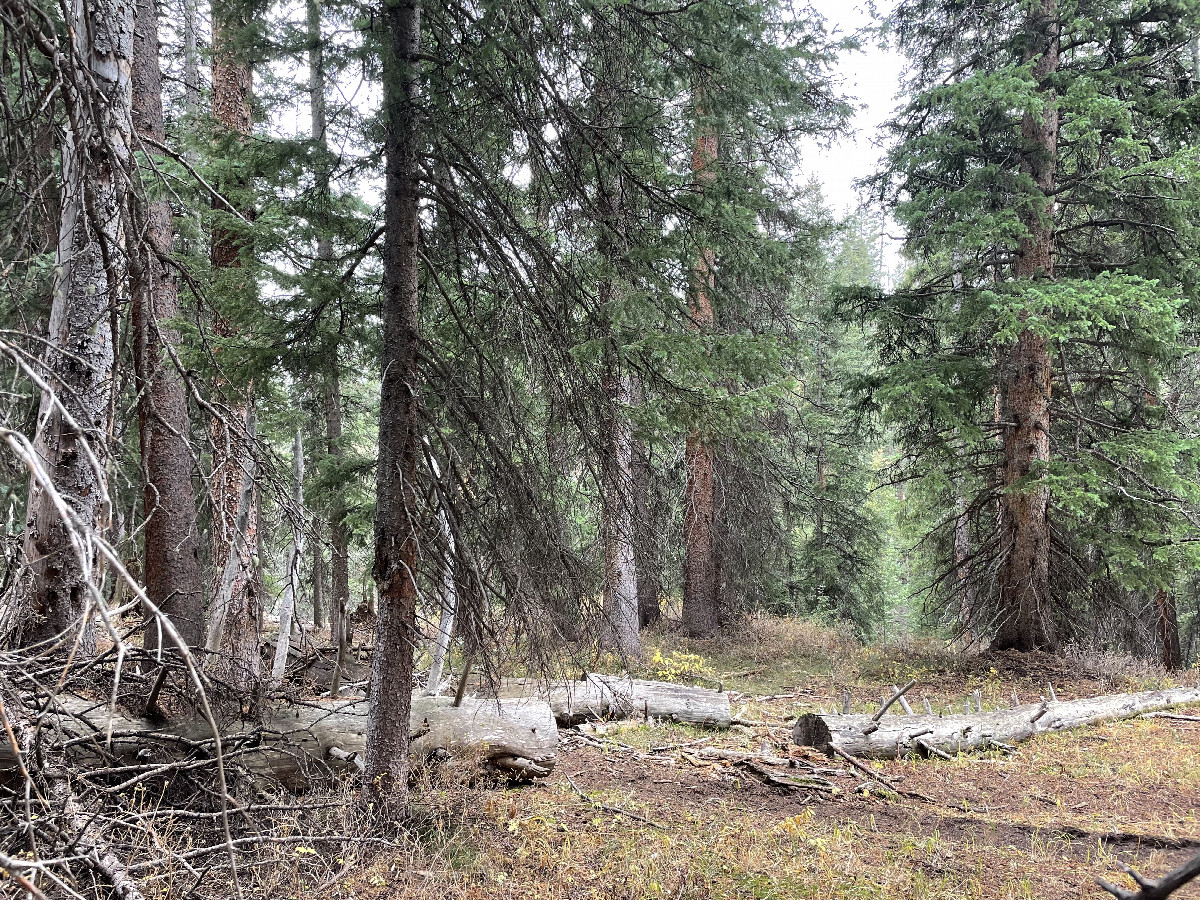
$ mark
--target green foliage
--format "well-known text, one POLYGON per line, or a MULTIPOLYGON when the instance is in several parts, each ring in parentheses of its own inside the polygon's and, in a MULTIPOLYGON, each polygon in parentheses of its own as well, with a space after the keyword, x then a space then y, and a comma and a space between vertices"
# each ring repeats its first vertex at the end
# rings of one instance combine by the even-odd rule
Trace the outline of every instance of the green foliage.
POLYGON ((910 101, 892 125, 897 141, 874 185, 895 202, 895 215, 910 235, 906 250, 913 264, 903 289, 893 296, 846 298, 869 316, 880 367, 858 380, 864 408, 879 415, 903 447, 897 476, 919 479, 926 582, 959 628, 988 630, 978 611, 993 600, 991 572, 1004 538, 996 533, 999 399, 1008 349, 1022 332, 1045 340, 1052 362, 1051 463, 1029 476, 1051 488, 1053 600, 1065 631, 1104 642, 1141 634, 1122 649, 1153 653, 1153 637, 1110 621, 1136 622, 1157 588, 1178 590, 1197 561, 1190 545, 1199 477, 1191 417, 1179 404, 1178 383, 1193 366, 1187 340, 1195 282, 1195 148, 1189 132, 1198 110, 1187 45, 1200 23, 1200 7, 1190 1, 1131 11, 1121 3, 1059 5, 1061 64, 1047 82, 1037 83, 1023 55, 1024 5, 985 10, 983 5, 914 0, 899 4, 891 22, 898 41, 914 61, 910 101), (1053 207, 1021 165, 1022 116, 1045 117, 1053 105, 1061 123, 1053 207), (1012 278, 1010 264, 1032 223, 1051 215, 1055 233, 1055 278, 1032 281, 1012 278), (953 533, 964 517, 971 537, 966 552, 953 533))

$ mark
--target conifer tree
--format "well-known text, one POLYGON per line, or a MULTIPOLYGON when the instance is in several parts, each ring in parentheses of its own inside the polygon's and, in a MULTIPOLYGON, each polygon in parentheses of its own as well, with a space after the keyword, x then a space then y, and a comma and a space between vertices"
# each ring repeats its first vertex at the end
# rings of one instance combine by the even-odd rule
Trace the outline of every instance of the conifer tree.
POLYGON ((1131 11, 1121 3, 1097 3, 1081 9, 1046 0, 997 5, 916 0, 899 4, 892 19, 897 39, 913 60, 912 101, 893 125, 898 141, 877 184, 908 229, 908 251, 915 264, 906 289, 876 306, 877 340, 885 370, 870 384, 889 421, 898 427, 912 470, 938 486, 935 530, 954 529, 943 559, 955 576, 937 581, 996 648, 1055 649, 1073 632, 1105 618, 1133 615, 1118 595, 1174 580, 1184 530, 1197 483, 1191 449, 1162 411, 1185 300, 1193 289, 1194 229, 1185 212, 1193 201, 1191 181, 1173 175, 1193 168, 1190 128, 1195 106, 1180 90, 1184 49, 1198 12, 1191 2, 1131 11))
POLYGON ((133 12, 130 4, 103 2, 73 5, 62 42, 71 49, 58 63, 67 116, 61 149, 62 183, 56 265, 44 358, 45 374, 31 455, 39 470, 31 476, 25 522, 22 573, 19 590, 7 597, 0 628, 23 645, 63 635, 86 655, 95 650, 95 635, 89 615, 99 600, 100 560, 84 535, 109 528, 112 510, 108 490, 109 436, 113 419, 112 388, 115 358, 113 321, 125 287, 127 240, 123 217, 132 142, 131 83, 133 12))
MULTIPOLYGON (((159 195, 159 186, 148 180, 144 197, 134 197, 131 221, 142 240, 130 250, 131 323, 135 371, 137 376, 144 519, 143 557, 147 596, 172 621, 181 638, 193 647, 203 643, 205 594, 198 555, 197 507, 192 484, 192 457, 186 389, 177 367, 179 335, 173 323, 180 313, 178 286, 169 261, 174 249, 174 232, 169 201, 159 195)), ((134 125, 146 156, 161 162, 166 139, 158 45, 158 15, 154 2, 139 2, 136 11, 132 73, 134 125)), ((147 624, 142 646, 150 650, 162 644, 159 624, 151 618, 147 624)))

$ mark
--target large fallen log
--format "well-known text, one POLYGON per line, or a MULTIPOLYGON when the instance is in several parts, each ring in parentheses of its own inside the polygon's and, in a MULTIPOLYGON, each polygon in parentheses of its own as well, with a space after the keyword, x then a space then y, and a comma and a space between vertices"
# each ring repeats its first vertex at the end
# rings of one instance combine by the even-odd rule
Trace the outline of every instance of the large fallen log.
POLYGON ((792 733, 794 743, 832 753, 834 748, 855 757, 894 758, 912 753, 927 755, 950 754, 1015 744, 1040 734, 1134 716, 1144 712, 1190 702, 1200 702, 1200 689, 1188 688, 1104 696, 1074 701, 1048 701, 970 715, 891 715, 876 719, 866 715, 831 715, 805 714, 797 720, 792 733))
MULTIPOLYGON (((467 758, 496 771, 518 777, 541 777, 553 771, 559 732, 548 703, 535 699, 465 700, 456 708, 451 697, 414 696, 410 724, 412 731, 411 754, 419 762, 434 758, 467 758)), ((271 777, 291 787, 302 787, 314 773, 356 768, 365 746, 368 700, 358 699, 299 703, 272 709, 263 723, 232 723, 221 735, 231 764, 271 777)), ((42 726, 56 730, 76 760, 102 766, 106 757, 146 762, 188 751, 209 753, 213 750, 212 734, 203 722, 169 725, 117 712, 110 717, 107 704, 64 693, 54 699, 42 726)), ((0 773, 11 773, 19 769, 9 742, 0 741, 0 773)))
POLYGON ((655 681, 589 673, 579 680, 539 683, 532 680, 510 680, 503 685, 501 695, 505 697, 537 696, 548 702, 559 725, 568 726, 587 721, 636 718, 662 720, 722 729, 730 727, 731 715, 729 696, 725 691, 655 681))

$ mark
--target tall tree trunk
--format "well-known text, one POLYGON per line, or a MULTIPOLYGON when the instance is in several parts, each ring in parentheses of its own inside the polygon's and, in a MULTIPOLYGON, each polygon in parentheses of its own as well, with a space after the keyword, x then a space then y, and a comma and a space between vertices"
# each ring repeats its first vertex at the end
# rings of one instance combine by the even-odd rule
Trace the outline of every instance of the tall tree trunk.
MULTIPOLYGON (((326 614, 326 595, 325 591, 326 577, 326 566, 319 526, 314 528, 315 536, 313 543, 312 574, 313 620, 314 629, 323 629, 327 623, 326 614)), ((313 519, 314 526, 319 525, 319 519, 313 519)))
MULTIPOLYGON (((185 383, 168 356, 179 341, 179 334, 169 323, 181 313, 177 284, 167 261, 175 241, 169 201, 155 197, 156 186, 148 184, 144 201, 135 203, 131 218, 141 239, 130 254, 134 358, 138 392, 139 435, 141 443, 144 517, 143 540, 145 586, 148 597, 170 620, 188 646, 200 646, 204 637, 204 590, 199 560, 195 499, 192 481, 193 461, 188 439, 190 427, 185 383)), ((165 143, 158 41, 158 10, 153 0, 140 0, 137 5, 133 44, 133 124, 147 154, 158 155, 151 142, 165 143)), ((143 646, 150 651, 162 646, 161 629, 154 618, 147 623, 143 646)))
MULTIPOLYGON (((229 666, 239 680, 258 675, 261 668, 259 654, 262 590, 253 550, 258 545, 258 512, 257 491, 247 489, 244 481, 253 470, 252 436, 234 423, 216 419, 212 425, 213 457, 213 498, 212 557, 214 568, 224 574, 235 571, 224 612, 224 634, 217 636, 224 660, 210 660, 210 666, 229 666), (240 508, 245 497, 250 497, 243 521, 240 508), (236 555, 236 566, 227 565, 231 555, 236 555)), ((238 20, 236 11, 217 2, 212 5, 213 36, 211 105, 214 119, 224 132, 243 137, 251 133, 252 71, 236 44, 244 23, 238 20)), ((225 274, 227 286, 253 299, 256 290, 251 275, 242 273, 245 238, 234 229, 217 224, 211 236, 211 261, 214 269, 225 274)), ((234 397, 230 402, 232 417, 253 421, 252 401, 247 397, 234 397)), ((233 337, 233 325, 219 315, 213 325, 220 337, 233 337)), ((210 626, 208 644, 212 644, 213 634, 210 626)), ((242 210, 248 219, 254 211, 242 210)))
POLYGON ((601 534, 604 551, 604 590, 602 643, 617 650, 627 660, 639 660, 641 653, 634 549, 632 478, 633 434, 628 412, 633 403, 633 383, 619 352, 624 339, 618 317, 612 313, 621 299, 623 263, 628 254, 627 211, 621 175, 623 108, 622 84, 627 76, 622 63, 625 42, 624 13, 618 4, 609 11, 598 15, 595 24, 600 70, 593 99, 597 106, 595 141, 599 169, 598 190, 599 223, 597 248, 606 268, 598 289, 600 308, 608 314, 610 351, 603 387, 608 400, 606 445, 602 465, 602 511, 601 534))
POLYGON ((609 424, 609 440, 603 468, 602 538, 604 546, 605 570, 604 595, 605 643, 619 651, 628 660, 638 660, 641 653, 634 541, 632 485, 633 435, 627 411, 632 402, 632 377, 614 372, 606 380, 606 392, 609 396, 612 420, 609 424))
MULTIPOLYGON (((311 136, 321 150, 316 172, 318 199, 322 215, 317 223, 317 257, 323 262, 332 261, 334 253, 333 243, 327 229, 324 214, 330 199, 327 151, 326 78, 324 63, 321 0, 306 0, 306 12, 309 47, 309 85, 311 136)), ((335 489, 329 512, 331 547, 331 573, 329 605, 330 640, 338 650, 331 688, 332 695, 337 697, 347 646, 347 610, 349 599, 349 534, 345 522, 346 506, 342 490, 335 489)), ((341 397, 337 345, 329 350, 328 370, 325 377, 323 394, 326 428, 327 452, 340 467, 343 458, 341 397)))
POLYGON ((1156 593, 1155 602, 1156 608, 1157 627, 1161 651, 1162 666, 1169 671, 1183 668, 1183 663, 1177 609, 1175 595, 1161 587, 1156 593))
MULTIPOLYGON (((683 608, 683 623, 686 633, 695 637, 710 637, 718 631, 720 617, 715 536, 715 510, 714 453, 708 439, 699 428, 687 435, 685 455, 687 471, 684 516, 685 562, 683 608)), ((711 332, 716 322, 711 295, 715 285, 715 254, 710 247, 702 246, 696 263, 689 299, 689 311, 693 327, 702 333, 711 332)), ((716 134, 702 124, 697 132, 691 168, 695 179, 702 189, 714 180, 718 147, 716 134)), ((703 111, 697 107, 698 118, 703 119, 703 111)))
MULTIPOLYGON (((1005 547, 999 578, 1000 621, 994 649, 1054 650, 1058 643, 1050 606, 1049 583, 1049 487, 1037 476, 1049 464, 1051 361, 1045 337, 1031 330, 1023 330, 1009 352, 1003 371, 1004 408, 1003 441, 1004 461, 1001 534, 1005 547), (1035 480, 1029 484, 1019 484, 1032 475, 1035 480)), ((1054 196, 1059 116, 1056 93, 1047 81, 1059 67, 1059 28, 1057 0, 1037 0, 1030 5, 1025 26, 1025 60, 1032 63, 1043 104, 1040 110, 1026 112, 1022 122, 1021 171, 1033 180, 1045 201, 1022 222, 1028 233, 1020 242, 1013 274, 1019 279, 1052 279, 1054 275, 1054 196)))
POLYGON ((184 48, 183 78, 184 82, 184 110, 190 116, 198 115, 200 102, 200 82, 198 36, 198 23, 199 13, 197 0, 183 0, 182 17, 184 48))
POLYGON ((320 151, 315 171, 317 201, 321 213, 318 220, 317 256, 320 261, 330 261, 333 257, 333 245, 326 226, 325 215, 330 199, 330 179, 328 161, 326 98, 326 77, 324 65, 321 0, 306 0, 306 21, 308 44, 310 117, 311 123, 310 135, 320 151))
MULTIPOLYGON (((438 497, 439 509, 437 515, 440 535, 445 549, 442 560, 441 606, 438 629, 431 651, 431 661, 427 683, 427 693, 435 696, 440 692, 444 666, 448 657, 457 614, 458 596, 454 570, 456 551, 456 543, 450 524, 445 498, 439 490, 438 497)), ((431 453, 428 457, 434 478, 441 482, 441 471, 431 453)))
POLYGON ((302 434, 298 428, 294 439, 293 460, 293 498, 295 521, 293 528, 293 538, 288 560, 287 580, 283 599, 281 603, 275 653, 271 674, 274 681, 280 681, 285 673, 290 645, 291 631, 300 589, 300 569, 303 557, 304 532, 303 495, 304 466, 302 434))
POLYGON ((389 39, 384 55, 385 150, 386 154, 383 339, 374 575, 380 596, 365 756, 366 794, 396 812, 406 803, 409 760, 409 722, 416 629, 418 542, 415 487, 419 449, 419 225, 420 149, 418 81, 422 0, 399 0, 386 6, 386 23, 389 39))
MULTIPOLYGON (((338 650, 331 687, 331 695, 337 696, 349 636, 348 607, 350 593, 348 564, 349 554, 349 533, 345 522, 346 508, 343 491, 336 486, 330 508, 331 564, 330 625, 331 641, 338 650)), ((328 452, 339 466, 344 457, 342 445, 342 423, 340 385, 336 358, 325 379, 324 406, 328 452)))
POLYGON ((956 577, 958 583, 959 623, 961 635, 970 646, 977 640, 975 619, 977 613, 976 588, 969 569, 970 545, 970 521, 967 502, 963 497, 957 497, 956 502, 957 515, 955 519, 953 552, 956 577))
MULTIPOLYGON (((662 524, 659 520, 659 505, 655 499, 655 477, 650 448, 645 441, 635 440, 633 462, 634 554, 639 624, 644 627, 652 625, 661 618, 660 600, 662 589, 662 575, 659 545, 662 524)), ((639 401, 641 392, 635 389, 639 401)))
MULTIPOLYGON (((260 535, 250 529, 256 504, 255 465, 253 455, 247 455, 242 462, 243 468, 237 479, 239 490, 233 523, 220 577, 209 613, 205 646, 210 655, 206 663, 206 670, 232 688, 248 695, 252 702, 257 702, 259 677, 261 673, 260 641, 262 608, 255 591, 243 588, 249 579, 261 584, 261 578, 256 570, 257 560, 261 559, 260 535)), ((256 434, 255 410, 251 407, 247 409, 244 427, 247 441, 252 442, 256 434)))
POLYGON ((106 530, 111 514, 105 473, 112 422, 113 329, 126 267, 122 214, 132 136, 131 109, 132 5, 109 0, 75 1, 69 10, 74 51, 63 64, 80 68, 63 88, 68 116, 61 156, 63 186, 56 263, 45 364, 50 391, 42 391, 33 452, 52 489, 31 477, 23 551, 24 569, 19 587, 0 616, 0 629, 24 644, 63 634, 80 639, 80 651, 89 655, 95 650, 94 631, 85 619, 88 608, 99 600, 99 564, 86 545, 77 541, 55 505, 54 494, 60 495, 84 529, 106 530))

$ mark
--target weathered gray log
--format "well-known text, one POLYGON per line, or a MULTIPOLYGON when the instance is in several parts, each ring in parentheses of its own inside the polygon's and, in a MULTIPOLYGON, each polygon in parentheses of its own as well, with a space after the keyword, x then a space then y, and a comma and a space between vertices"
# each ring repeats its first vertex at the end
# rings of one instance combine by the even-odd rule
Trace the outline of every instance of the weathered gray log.
POLYGON ((531 695, 546 698, 559 725, 567 726, 586 721, 629 718, 656 719, 722 729, 731 725, 731 710, 728 692, 663 682, 595 674, 588 674, 578 681, 562 681, 540 684, 530 680, 507 681, 500 694, 507 697, 531 695))
POLYGON ((1055 732, 1100 722, 1121 719, 1183 703, 1200 702, 1200 689, 1188 688, 1104 696, 1060 703, 1047 701, 979 714, 935 716, 927 715, 887 716, 876 722, 864 715, 847 716, 806 714, 800 717, 793 729, 793 742, 829 753, 836 747, 853 757, 893 758, 911 753, 928 753, 930 749, 944 753, 978 750, 1020 742, 1042 733, 1055 732))
MULTIPOLYGON (((548 703, 535 699, 465 700, 460 707, 452 707, 453 698, 413 696, 410 725, 412 730, 411 754, 419 761, 443 757, 460 758, 518 777, 543 776, 553 771, 559 732, 548 703)), ((314 772, 355 770, 365 745, 368 700, 311 701, 274 709, 262 726, 238 723, 223 731, 222 740, 227 748, 237 747, 238 739, 261 733, 253 746, 231 752, 231 762, 257 774, 265 774, 291 787, 302 787, 314 772)), ((74 757, 102 765, 98 751, 112 734, 110 753, 122 759, 141 759, 139 752, 166 747, 170 743, 150 737, 155 733, 202 744, 212 739, 210 731, 201 721, 173 727, 118 713, 110 718, 107 705, 72 695, 59 695, 54 704, 59 713, 49 715, 52 724, 73 746, 74 757)), ((0 776, 18 769, 7 741, 0 741, 0 776)))

